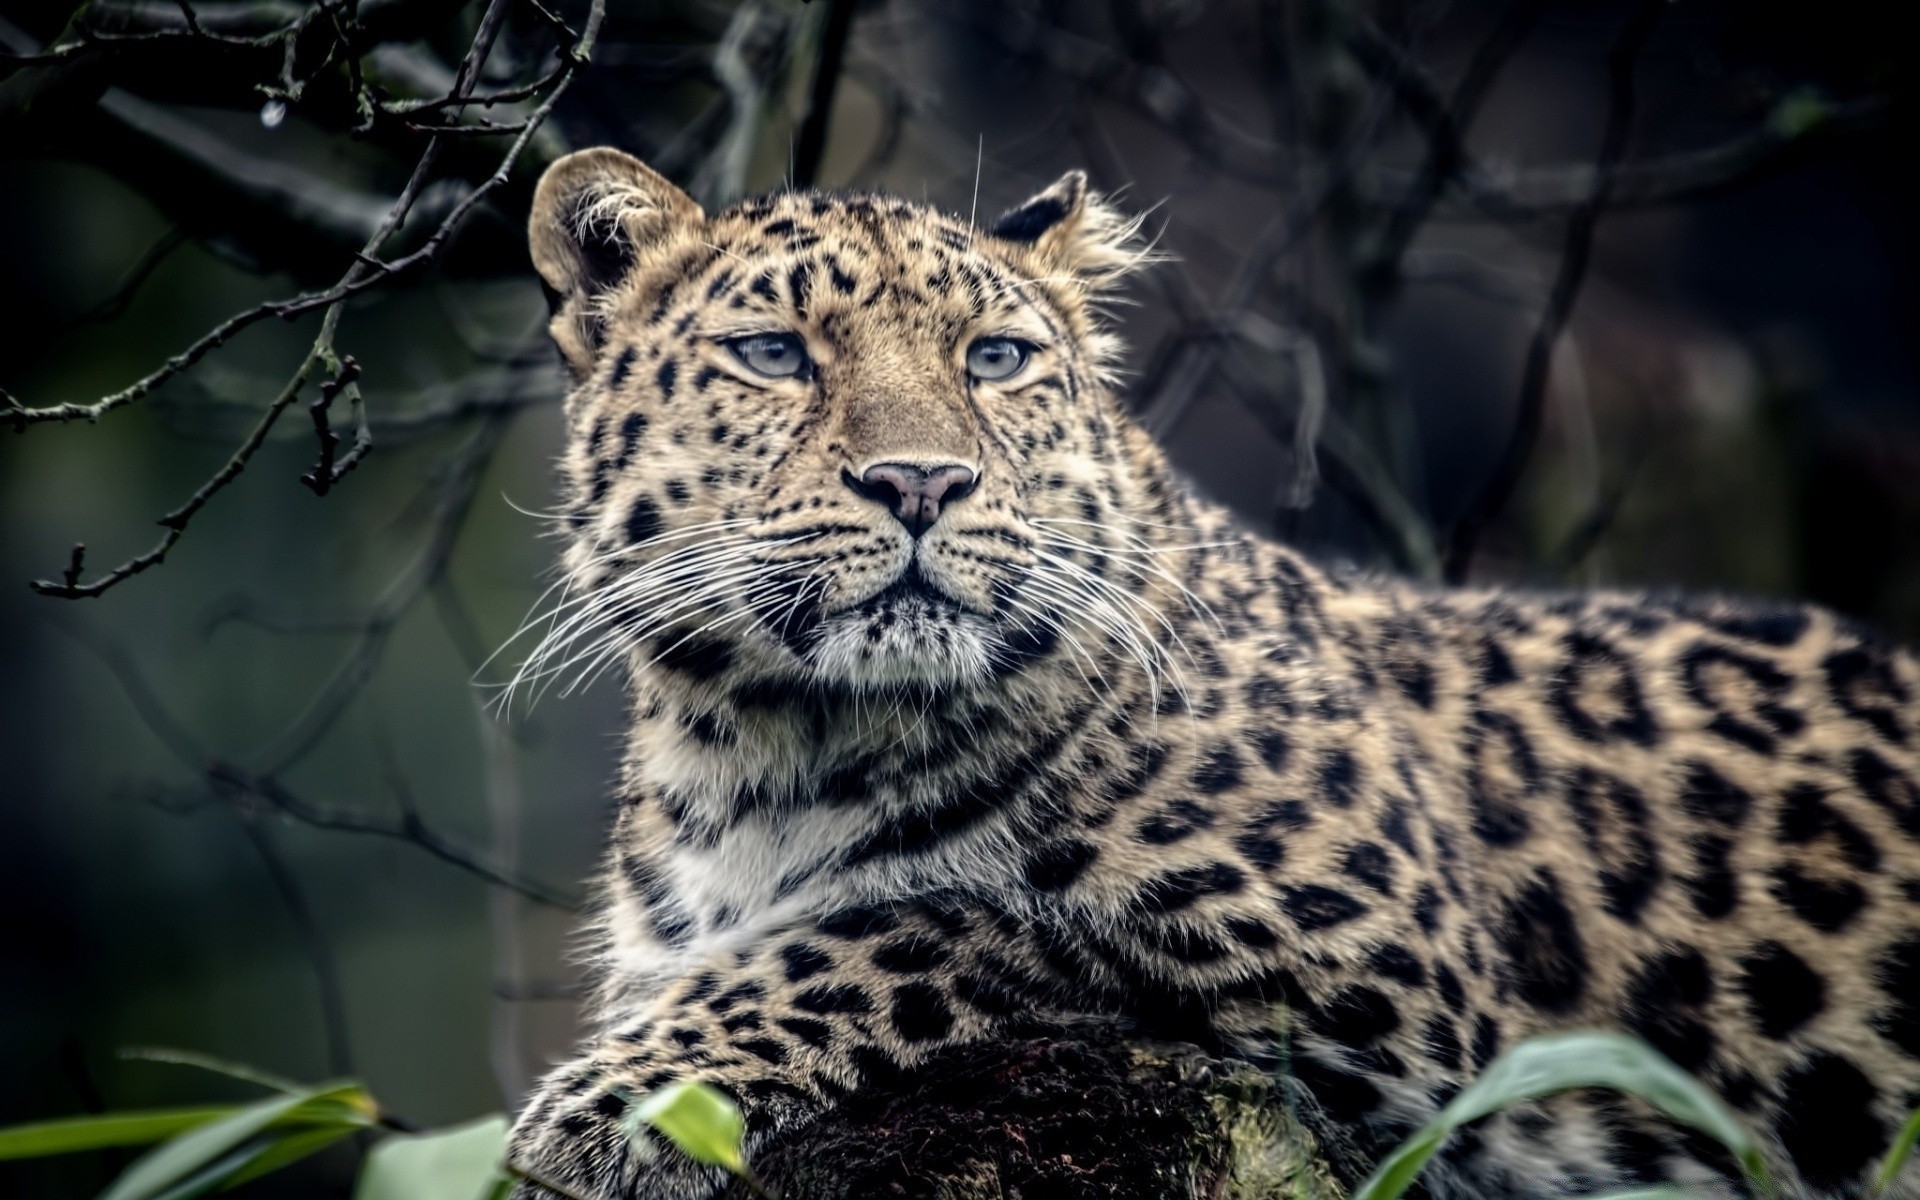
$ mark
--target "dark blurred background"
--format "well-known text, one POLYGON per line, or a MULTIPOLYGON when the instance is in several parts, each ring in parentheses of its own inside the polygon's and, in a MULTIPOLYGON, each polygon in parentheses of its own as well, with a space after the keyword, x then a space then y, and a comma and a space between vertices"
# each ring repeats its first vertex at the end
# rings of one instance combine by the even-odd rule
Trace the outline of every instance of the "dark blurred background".
MULTIPOLYGON (((749 0, 748 4, 611 0, 586 66, 557 55, 592 18, 584 0, 360 0, 356 3, 5 0, 0 6, 0 279, 0 687, 0 1122, 237 1094, 198 1072, 120 1057, 129 1046, 190 1047, 303 1078, 356 1074, 407 1120, 432 1124, 502 1108, 570 1041, 579 970, 568 952, 607 811, 621 700, 613 679, 498 712, 488 704, 530 643, 509 641, 548 583, 560 375, 519 234, 533 179, 566 149, 609 142, 651 160, 710 205, 789 182, 891 190, 986 216, 1077 165, 1138 212, 1171 258, 1129 288, 1127 398, 1202 489, 1315 555, 1435 580, 1706 589, 1819 601, 1911 641, 1920 637, 1920 395, 1916 391, 1912 49, 1888 4, 1438 0, 749 0), (248 451, 244 444, 314 343, 320 315, 264 320, 98 422, 30 419, 17 409, 94 402, 148 374, 235 312, 354 279, 331 344, 359 373, 327 361, 248 451), (239 453, 240 473, 192 516, 162 563, 81 596, 168 530, 157 525, 239 453), (413 269, 368 283, 355 260, 443 124, 417 200, 375 256, 413 269), (308 408, 331 377, 332 471, 308 408), (372 450, 343 475, 363 415, 372 450), (461 86, 497 104, 434 106, 461 86), (522 126, 565 81, 543 129, 522 126)), ((96 1155, 0 1172, 6 1195, 88 1195, 117 1164, 96 1155)), ((351 1151, 262 1184, 275 1195, 343 1195, 351 1151)))

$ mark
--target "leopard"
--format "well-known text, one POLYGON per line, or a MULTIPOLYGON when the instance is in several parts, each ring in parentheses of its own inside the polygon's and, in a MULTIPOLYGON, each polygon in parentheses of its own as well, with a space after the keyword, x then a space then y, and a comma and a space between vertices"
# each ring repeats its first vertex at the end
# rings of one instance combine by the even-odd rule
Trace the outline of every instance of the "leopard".
MULTIPOLYGON (((571 387, 560 470, 563 600, 517 681, 531 687, 616 671, 628 702, 610 838, 587 941, 596 976, 584 1044, 532 1090, 508 1143, 521 1197, 711 1198, 729 1177, 648 1131, 639 1106, 671 1083, 705 1082, 739 1106, 748 1157, 968 1046, 1097 1019, 1273 1070, 1351 1183, 1511 1048, 1538 1035, 1591 1029, 1635 1036, 1698 1080, 1756 1134, 1782 1196, 1859 1197, 1920 1095, 1920 666, 1898 643, 1813 604, 1654 591, 1449 587, 1310 560, 1197 493, 1123 402, 1117 301, 1156 255, 1140 221, 1074 171, 990 222, 884 194, 788 188, 710 211, 638 159, 604 146, 557 159, 536 185, 528 236, 571 387)), ((1416 1187, 1428 1197, 1562 1197, 1663 1181, 1718 1196, 1743 1195, 1736 1166, 1715 1142, 1630 1100, 1588 1088, 1484 1118, 1449 1137, 1416 1187)), ((1909 1166, 1884 1195, 1920 1197, 1920 1172, 1909 1166)))

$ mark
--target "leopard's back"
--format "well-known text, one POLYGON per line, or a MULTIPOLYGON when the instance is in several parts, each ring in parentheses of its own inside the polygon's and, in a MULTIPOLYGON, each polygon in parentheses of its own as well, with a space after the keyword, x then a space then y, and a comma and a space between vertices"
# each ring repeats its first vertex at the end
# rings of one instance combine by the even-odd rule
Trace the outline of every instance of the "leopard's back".
MULTIPOLYGON (((1487 966, 1481 1014, 1502 1026, 1503 1038, 1554 1028, 1621 1028, 1643 1037, 1776 1139, 1805 1186, 1820 1192, 1856 1185, 1920 1099, 1920 685, 1915 657, 1827 612, 1790 606, 1609 594, 1546 598, 1517 593, 1402 595, 1368 628, 1379 693, 1433 770, 1429 803, 1441 841, 1425 882, 1464 906, 1481 945, 1462 948, 1454 971, 1471 980, 1476 959, 1487 966)), ((1439 1029, 1450 1017, 1446 995, 1407 989, 1408 1017, 1439 1029)), ((1636 1143, 1613 1137, 1614 1157, 1636 1143)))
MULTIPOLYGON (((1330 1129, 1372 1129, 1365 1153, 1379 1154, 1520 1038, 1557 1029, 1618 1029, 1646 1039, 1770 1137, 1784 1175, 1808 1194, 1854 1194, 1920 1099, 1920 659, 1831 613, 1801 606, 1623 593, 1541 595, 1518 590, 1445 591, 1322 573, 1282 548, 1228 549, 1197 564, 1190 577, 1216 617, 1187 629, 1215 669, 1190 708, 1157 782, 1104 830, 1096 855, 1130 864, 1133 907, 1162 913, 1140 954, 1225 997, 1222 1023, 1255 1049, 1272 1040, 1271 999, 1293 1008, 1291 1062, 1330 1129), (1232 967, 1248 943, 1279 945, 1277 977, 1232 967)), ((1503 1187, 1551 1195, 1640 1180, 1715 1181, 1731 1163, 1627 1106, 1578 1099, 1492 1120, 1450 1151, 1452 1188, 1468 1196, 1503 1187)))

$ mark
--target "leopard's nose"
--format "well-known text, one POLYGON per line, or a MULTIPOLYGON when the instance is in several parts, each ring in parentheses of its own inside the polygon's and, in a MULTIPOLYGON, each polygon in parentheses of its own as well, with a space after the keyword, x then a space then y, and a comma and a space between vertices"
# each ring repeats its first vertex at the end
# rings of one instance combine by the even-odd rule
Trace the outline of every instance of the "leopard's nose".
POLYGON ((883 462, 868 467, 857 477, 843 468, 842 479, 857 494, 883 505, 906 527, 912 537, 920 538, 946 508, 969 494, 975 487, 978 475, 972 468, 959 464, 945 464, 929 466, 898 462, 883 462))

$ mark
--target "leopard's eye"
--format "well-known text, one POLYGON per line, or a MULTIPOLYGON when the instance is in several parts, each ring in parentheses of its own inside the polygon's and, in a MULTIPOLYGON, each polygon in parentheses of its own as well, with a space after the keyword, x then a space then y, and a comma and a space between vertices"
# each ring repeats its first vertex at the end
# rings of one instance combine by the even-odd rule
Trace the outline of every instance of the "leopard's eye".
POLYGON ((986 337, 975 340, 967 350, 966 367, 972 378, 985 381, 1002 381, 1015 375, 1024 367, 1030 356, 1031 346, 1016 339, 1004 337, 986 337))
POLYGON ((810 363, 803 343, 799 336, 791 333, 765 333, 727 339, 724 343, 739 361, 757 374, 771 378, 789 378, 802 374, 810 363))

